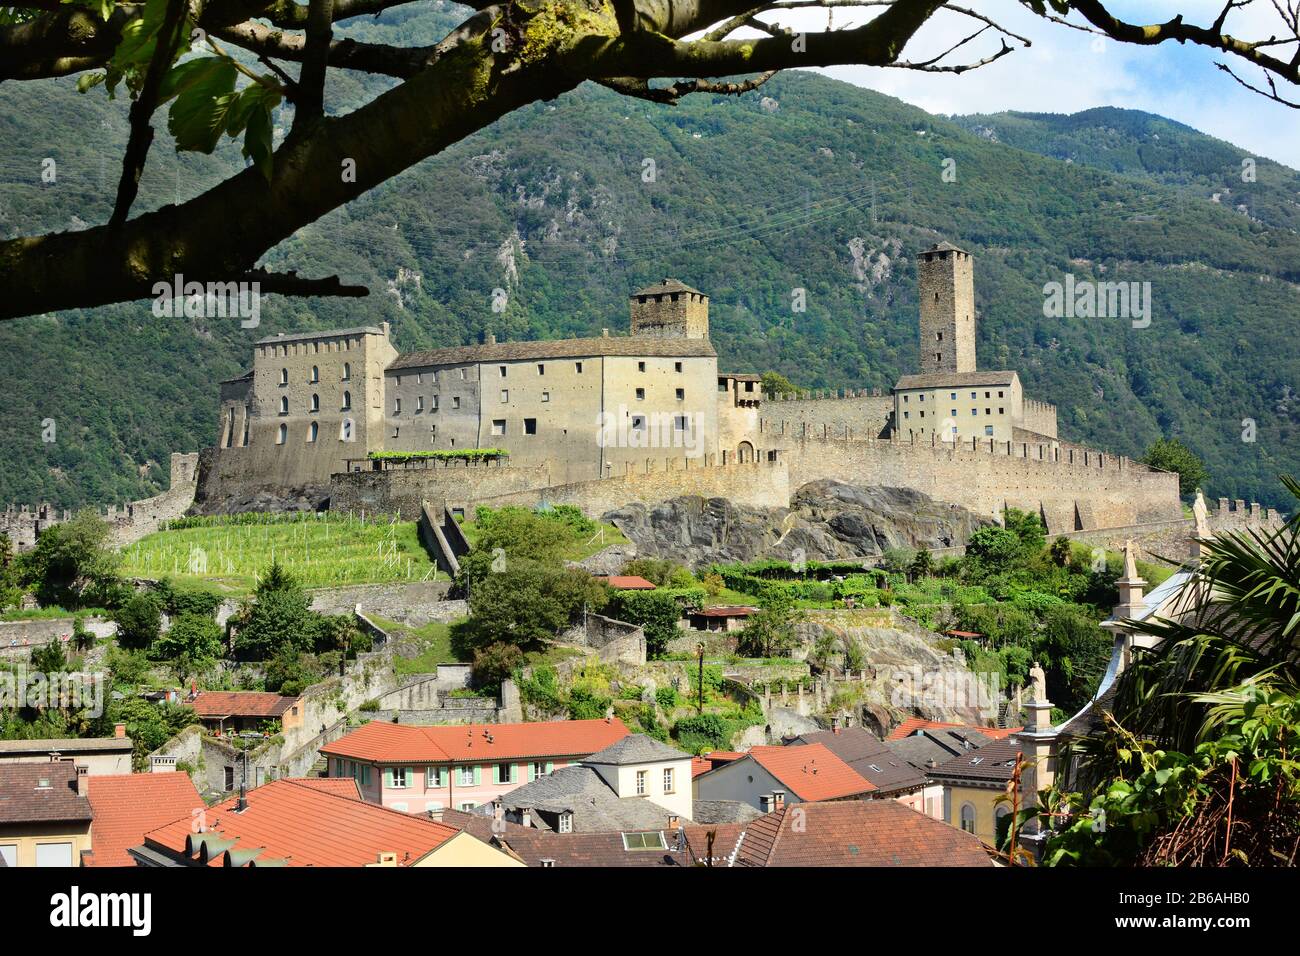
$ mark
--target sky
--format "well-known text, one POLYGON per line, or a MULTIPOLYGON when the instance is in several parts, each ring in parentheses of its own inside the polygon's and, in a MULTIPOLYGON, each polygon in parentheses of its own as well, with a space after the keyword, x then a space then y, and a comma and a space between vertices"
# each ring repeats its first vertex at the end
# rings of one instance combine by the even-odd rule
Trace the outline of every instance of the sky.
MULTIPOLYGON (((1136 109, 1165 116, 1243 148, 1249 153, 1300 168, 1300 112, 1247 90, 1214 65, 1229 58, 1214 51, 1170 42, 1151 47, 1119 43, 1050 23, 1011 0, 969 0, 966 4, 1033 42, 991 64, 960 75, 864 67, 841 67, 824 70, 828 75, 893 96, 936 114, 990 113, 1004 111, 1071 113, 1102 106, 1136 109)), ((1213 24, 1223 0, 1114 0, 1107 8, 1132 23, 1158 23, 1183 13, 1185 21, 1205 26, 1213 24)), ((942 11, 907 45, 905 59, 926 60, 975 30, 978 24, 951 11, 942 11)), ((1285 32, 1269 0, 1255 0, 1249 7, 1232 12, 1224 30, 1242 39, 1257 40, 1285 32)), ((766 18, 797 29, 818 30, 826 27, 826 11, 799 11, 766 18)), ((835 28, 862 23, 879 12, 833 9, 835 28)), ((988 33, 966 47, 976 60, 997 50, 999 42, 988 33)), ((1243 63, 1236 63, 1233 70, 1249 81, 1262 86, 1262 73, 1243 63)), ((1300 100, 1300 90, 1283 91, 1291 100, 1300 100)), ((961 50, 942 62, 960 63, 961 50)), ((1086 22, 1074 13, 1071 22, 1086 22)))

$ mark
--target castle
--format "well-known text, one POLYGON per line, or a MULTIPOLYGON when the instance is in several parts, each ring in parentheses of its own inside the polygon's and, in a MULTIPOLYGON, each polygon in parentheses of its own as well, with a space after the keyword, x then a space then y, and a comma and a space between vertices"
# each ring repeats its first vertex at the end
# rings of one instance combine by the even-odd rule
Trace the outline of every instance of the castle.
MULTIPOLYGON (((765 397, 757 374, 721 371, 709 335, 709 296, 674 279, 664 279, 629 296, 629 333, 547 341, 497 342, 398 354, 384 325, 267 337, 256 342, 251 370, 221 384, 217 445, 173 462, 173 491, 127 508, 119 539, 130 540, 193 503, 202 511, 317 507, 435 519, 480 505, 573 503, 593 515, 638 502, 649 505, 687 494, 758 507, 786 507, 800 486, 822 479, 914 489, 996 521, 1007 506, 1035 512, 1053 534, 1184 524, 1176 476, 1060 437, 1055 406, 1026 397, 1017 372, 977 369, 973 257, 958 247, 942 242, 919 253, 919 373, 901 376, 889 395, 852 389, 765 397), (432 458, 419 453, 494 452, 491 456, 432 458)), ((25 546, 54 515, 46 508, 0 513, 0 527, 25 546)), ((1221 502, 1221 521, 1247 509, 1221 502)), ((1249 515, 1268 518, 1253 504, 1249 515)))

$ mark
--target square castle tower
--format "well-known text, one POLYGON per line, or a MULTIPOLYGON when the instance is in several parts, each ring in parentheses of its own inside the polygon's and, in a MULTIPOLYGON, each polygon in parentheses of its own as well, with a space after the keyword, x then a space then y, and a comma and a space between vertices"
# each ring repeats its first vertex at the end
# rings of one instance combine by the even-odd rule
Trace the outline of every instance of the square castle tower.
POLYGON ((960 373, 976 371, 975 326, 975 308, 973 286, 973 262, 970 254, 947 242, 934 245, 920 254, 918 263, 920 306, 920 373, 960 373))

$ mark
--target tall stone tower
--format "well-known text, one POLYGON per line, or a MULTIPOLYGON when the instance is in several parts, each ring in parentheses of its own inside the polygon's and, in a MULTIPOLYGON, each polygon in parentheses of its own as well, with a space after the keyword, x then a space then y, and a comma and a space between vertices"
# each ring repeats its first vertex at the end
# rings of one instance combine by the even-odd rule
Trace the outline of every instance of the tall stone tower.
POLYGON ((973 287, 973 262, 972 255, 944 241, 920 253, 918 266, 920 302, 920 373, 976 371, 975 328, 975 311, 973 287))
POLYGON ((678 280, 666 279, 633 293, 630 299, 631 334, 669 338, 708 338, 708 296, 678 280))

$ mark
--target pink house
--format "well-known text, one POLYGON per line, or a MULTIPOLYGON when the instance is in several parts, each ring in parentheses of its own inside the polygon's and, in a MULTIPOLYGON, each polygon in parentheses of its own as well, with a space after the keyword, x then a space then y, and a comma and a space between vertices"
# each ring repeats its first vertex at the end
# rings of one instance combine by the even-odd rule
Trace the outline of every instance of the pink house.
POLYGON ((578 762, 630 734, 618 718, 506 724, 439 726, 418 726, 373 722, 321 748, 331 777, 351 777, 356 781, 364 800, 404 812, 419 813, 449 809, 470 810, 558 768, 578 762))

